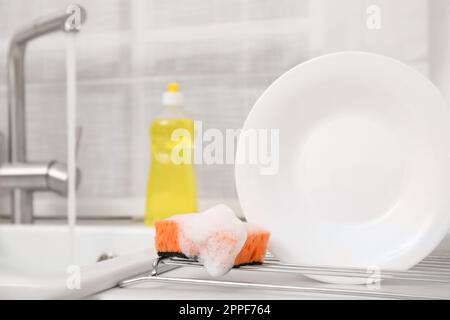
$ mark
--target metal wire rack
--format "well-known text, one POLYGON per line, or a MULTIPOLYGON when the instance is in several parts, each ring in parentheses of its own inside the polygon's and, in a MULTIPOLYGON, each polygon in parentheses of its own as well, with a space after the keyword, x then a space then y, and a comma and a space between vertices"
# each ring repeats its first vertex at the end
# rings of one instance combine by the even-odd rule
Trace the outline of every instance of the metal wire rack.
POLYGON ((408 271, 378 270, 375 277, 369 277, 368 269, 350 268, 341 268, 325 266, 300 265, 281 263, 268 253, 264 264, 255 266, 241 266, 237 272, 292 274, 328 277, 340 277, 366 279, 371 279, 364 285, 345 285, 327 284, 317 281, 301 281, 291 285, 266 283, 267 277, 261 277, 261 281, 254 282, 234 281, 225 278, 217 279, 195 279, 183 277, 171 276, 171 271, 181 268, 197 268, 202 266, 199 262, 190 259, 176 258, 159 258, 154 261, 153 268, 150 273, 125 280, 119 283, 119 288, 147 282, 159 282, 171 284, 189 284, 194 285, 260 289, 297 292, 309 294, 322 294, 336 296, 348 296, 358 298, 405 299, 450 299, 450 252, 442 251, 436 251, 414 267, 408 271), (381 285, 371 285, 377 283, 381 285))

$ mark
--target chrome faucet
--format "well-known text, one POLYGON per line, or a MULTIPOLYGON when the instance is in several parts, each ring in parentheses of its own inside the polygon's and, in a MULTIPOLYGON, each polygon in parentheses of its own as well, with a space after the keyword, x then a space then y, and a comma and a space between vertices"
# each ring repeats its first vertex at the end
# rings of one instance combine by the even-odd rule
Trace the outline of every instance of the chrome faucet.
MULTIPOLYGON (((73 32, 79 31, 81 25, 86 19, 86 11, 81 6, 72 4, 63 12, 38 20, 14 34, 10 42, 7 67, 8 102, 9 122, 8 149, 8 161, 0 164, 0 188, 11 189, 12 219, 14 223, 28 224, 33 222, 33 191, 48 190, 64 196, 67 192, 68 173, 66 165, 55 161, 44 163, 38 163, 28 162, 26 152, 25 91, 25 53, 28 42, 39 37, 56 31, 73 32)), ((80 181, 80 173, 78 169, 76 181, 80 181)))

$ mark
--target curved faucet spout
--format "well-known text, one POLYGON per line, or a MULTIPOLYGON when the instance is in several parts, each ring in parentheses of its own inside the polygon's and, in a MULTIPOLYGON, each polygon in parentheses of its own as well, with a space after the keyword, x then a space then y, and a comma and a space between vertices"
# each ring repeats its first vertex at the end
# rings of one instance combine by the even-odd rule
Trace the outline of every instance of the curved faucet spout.
POLYGON ((10 48, 26 45, 27 42, 44 35, 58 31, 64 31, 68 32, 73 31, 79 31, 82 24, 84 24, 87 18, 86 10, 81 6, 76 4, 72 4, 67 7, 65 11, 59 12, 43 17, 37 19, 32 23, 22 28, 15 33, 11 41, 10 48))
MULTIPOLYGON (((83 7, 73 4, 68 6, 65 11, 42 18, 36 20, 31 24, 21 29, 12 37, 9 48, 8 54, 7 73, 8 95, 9 129, 8 159, 10 164, 19 163, 27 163, 26 146, 26 137, 25 112, 26 108, 25 97, 25 51, 28 42, 39 37, 56 31, 73 32, 79 31, 81 26, 86 20, 86 11, 83 7)), ((16 189, 13 193, 13 216, 15 221, 32 221, 32 195, 30 191, 23 189, 16 189), (23 219, 16 218, 21 215, 23 219)))

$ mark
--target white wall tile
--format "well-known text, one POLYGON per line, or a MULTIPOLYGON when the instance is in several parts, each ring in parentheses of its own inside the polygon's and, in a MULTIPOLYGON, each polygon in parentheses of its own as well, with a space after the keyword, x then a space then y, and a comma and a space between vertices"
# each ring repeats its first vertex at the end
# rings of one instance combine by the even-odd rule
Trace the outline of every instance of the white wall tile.
MULTIPOLYGON (((78 36, 77 46, 78 80, 78 124, 84 127, 78 158, 84 176, 78 196, 83 199, 144 198, 150 159, 149 126, 152 118, 160 112, 161 95, 169 81, 179 81, 185 94, 186 111, 196 119, 203 121, 205 128, 239 128, 259 95, 279 76, 288 69, 317 54, 346 49, 363 49, 392 55, 422 70, 427 68, 426 25, 426 0, 397 0, 395 5, 386 0, 376 0, 386 11, 386 29, 376 34, 367 32, 361 24, 365 19, 363 7, 371 1, 359 1, 356 6, 336 6, 333 0, 80 0, 87 10, 89 18, 78 36), (398 15, 404 19, 397 23, 396 19, 398 15)), ((66 156, 65 61, 65 39, 61 32, 31 42, 27 52, 27 131, 29 159, 46 161, 53 159, 64 161, 66 156)), ((39 16, 62 10, 73 1, 65 0, 0 0, 0 131, 6 131, 6 63, 8 39, 17 28, 39 16)), ((233 166, 197 166, 200 196, 213 199, 235 197, 233 166)), ((38 198, 57 199, 52 195, 39 193, 38 198)), ((0 197, 0 214, 5 201, 0 197)))

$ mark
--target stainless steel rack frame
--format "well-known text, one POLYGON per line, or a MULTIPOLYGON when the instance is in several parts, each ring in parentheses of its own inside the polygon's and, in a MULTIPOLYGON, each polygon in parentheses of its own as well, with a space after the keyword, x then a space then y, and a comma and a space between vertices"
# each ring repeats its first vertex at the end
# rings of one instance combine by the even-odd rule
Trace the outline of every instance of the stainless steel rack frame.
POLYGON ((325 266, 300 265, 281 263, 268 253, 264 265, 240 267, 237 272, 269 273, 292 274, 328 277, 339 277, 367 279, 366 285, 345 285, 327 284, 317 281, 300 282, 290 285, 265 283, 268 277, 261 277, 261 281, 255 282, 248 282, 227 280, 226 276, 219 279, 196 279, 171 276, 171 271, 181 268, 197 268, 203 266, 195 260, 176 258, 156 259, 153 264, 153 268, 150 273, 128 279, 119 283, 119 288, 147 282, 159 282, 171 284, 189 284, 194 285, 262 289, 310 294, 322 294, 335 296, 362 298, 397 299, 450 299, 450 252, 442 251, 435 251, 424 260, 408 271, 382 270, 370 270, 355 268, 341 268, 325 266), (416 290, 410 290, 411 286, 416 290))

